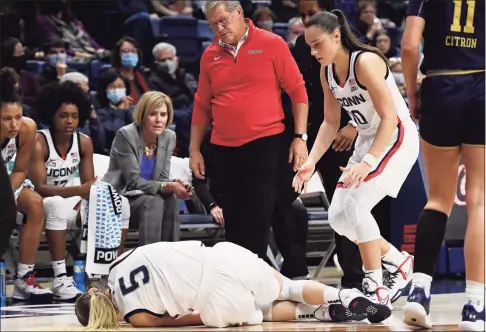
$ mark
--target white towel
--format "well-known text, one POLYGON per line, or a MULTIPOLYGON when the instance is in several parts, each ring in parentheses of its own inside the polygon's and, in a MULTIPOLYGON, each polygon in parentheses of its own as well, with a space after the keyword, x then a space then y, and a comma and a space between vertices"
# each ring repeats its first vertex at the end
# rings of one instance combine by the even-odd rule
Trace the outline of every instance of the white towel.
POLYGON ((81 253, 86 254, 86 273, 93 275, 108 275, 110 265, 117 257, 117 253, 121 243, 122 221, 122 201, 121 197, 110 184, 102 181, 98 181, 91 187, 90 192, 89 201, 83 200, 81 208, 81 214, 83 223, 83 227, 81 245, 81 253))

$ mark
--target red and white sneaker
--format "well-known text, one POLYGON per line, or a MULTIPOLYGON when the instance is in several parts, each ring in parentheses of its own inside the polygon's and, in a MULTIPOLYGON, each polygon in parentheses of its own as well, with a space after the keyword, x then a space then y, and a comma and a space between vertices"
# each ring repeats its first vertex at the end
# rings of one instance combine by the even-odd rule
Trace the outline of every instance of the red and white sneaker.
POLYGON ((402 252, 404 257, 402 262, 397 266, 395 266, 387 262, 381 261, 386 269, 383 280, 383 284, 389 289, 390 295, 390 300, 392 304, 399 299, 402 294, 404 289, 409 285, 413 278, 414 257, 406 252, 402 252))
POLYGON ((38 283, 35 278, 35 272, 30 272, 21 278, 17 278, 14 282, 14 290, 12 298, 16 300, 38 302, 51 302, 53 298, 53 294, 51 290, 45 288, 38 283))

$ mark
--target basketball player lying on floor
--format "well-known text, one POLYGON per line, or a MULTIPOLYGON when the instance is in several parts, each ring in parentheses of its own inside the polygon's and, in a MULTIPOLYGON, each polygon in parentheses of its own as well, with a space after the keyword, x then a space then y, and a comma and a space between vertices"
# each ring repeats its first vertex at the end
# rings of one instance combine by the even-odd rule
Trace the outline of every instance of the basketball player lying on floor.
POLYGON ((136 248, 120 256, 111 266, 108 279, 108 290, 93 288, 77 300, 75 307, 75 313, 80 323, 90 329, 109 329, 118 326, 118 316, 135 327, 154 327, 199 325, 203 324, 209 327, 223 327, 239 325, 257 325, 265 321, 287 321, 313 317, 325 321, 362 320, 366 318, 371 322, 380 322, 390 316, 391 312, 387 306, 370 301, 365 295, 354 289, 338 289, 308 280, 293 281, 283 276, 250 251, 229 242, 218 243, 213 247, 206 247, 199 241, 175 242, 177 243, 160 242, 136 248))
MULTIPOLYGON (((80 229, 80 220, 79 213, 82 198, 88 199, 91 186, 97 181, 94 175, 93 154, 93 146, 89 137, 77 131, 78 126, 82 126, 89 117, 91 110, 91 105, 85 93, 79 86, 72 82, 65 82, 61 84, 56 82, 43 88, 37 98, 36 105, 42 123, 49 127, 38 132, 29 170, 29 176, 36 187, 36 191, 44 198, 44 211, 46 219, 46 231, 52 258, 52 264, 55 278, 52 284, 52 291, 56 300, 73 300, 82 293, 76 288, 73 279, 67 276, 64 254, 66 247, 66 229, 80 229), (74 186, 74 179, 79 168, 81 185, 74 186)), ((130 212, 128 202, 122 195, 122 217, 123 221, 122 248, 128 226, 130 212)))

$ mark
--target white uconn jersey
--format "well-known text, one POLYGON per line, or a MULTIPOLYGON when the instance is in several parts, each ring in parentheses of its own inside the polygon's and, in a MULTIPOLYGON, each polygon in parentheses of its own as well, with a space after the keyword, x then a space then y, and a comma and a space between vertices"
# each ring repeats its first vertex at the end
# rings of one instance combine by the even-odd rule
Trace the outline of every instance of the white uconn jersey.
POLYGON ((64 187, 73 185, 76 174, 78 170, 81 159, 80 144, 80 134, 76 131, 72 136, 70 146, 67 154, 64 159, 61 156, 56 147, 52 136, 50 130, 44 129, 39 131, 45 138, 47 149, 47 158, 45 159, 46 173, 47 177, 46 184, 49 185, 60 186, 64 187))
POLYGON ((130 316, 139 312, 147 312, 159 317, 167 313, 172 317, 185 315, 191 313, 201 283, 205 250, 207 250, 200 241, 184 241, 182 242, 159 242, 139 247, 123 254, 110 267, 108 282, 116 308, 122 313, 127 322, 130 316))
POLYGON ((9 169, 8 164, 11 159, 16 155, 18 149, 19 143, 19 135, 18 135, 14 138, 12 138, 5 141, 1 143, 1 154, 2 160, 5 164, 8 171, 9 169))
MULTIPOLYGON (((357 128, 359 134, 370 137, 375 136, 381 121, 381 119, 376 110, 367 89, 359 83, 355 73, 357 57, 365 51, 351 52, 348 72, 348 76, 342 87, 340 85, 332 63, 326 67, 326 76, 329 87, 331 91, 340 104, 348 113, 353 121, 358 125, 357 128)), ((404 120, 410 117, 408 108, 398 88, 394 78, 387 66, 386 81, 388 88, 391 93, 397 115, 400 120, 404 120)))

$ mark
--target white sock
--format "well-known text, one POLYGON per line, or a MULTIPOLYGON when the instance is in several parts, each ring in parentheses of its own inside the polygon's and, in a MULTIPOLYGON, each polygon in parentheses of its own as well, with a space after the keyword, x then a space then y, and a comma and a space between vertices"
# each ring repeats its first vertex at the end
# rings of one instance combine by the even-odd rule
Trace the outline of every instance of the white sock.
POLYGON ((391 246, 388 252, 381 258, 382 262, 386 269, 390 272, 396 272, 397 268, 404 260, 404 255, 397 249, 392 245, 391 246))
POLYGON ((54 272, 54 276, 57 277, 58 277, 61 275, 65 275, 67 274, 65 260, 61 260, 59 261, 52 261, 52 267, 54 272))
POLYGON ((313 305, 302 303, 297 303, 296 308, 295 314, 295 318, 296 320, 309 319, 313 319, 314 317, 314 313, 317 308, 319 308, 319 305, 313 305))
POLYGON ((325 303, 326 304, 341 303, 341 301, 339 295, 339 290, 336 288, 329 286, 325 286, 324 293, 323 291, 323 296, 325 303))
POLYGON ((18 263, 17 272, 17 278, 21 278, 25 276, 28 273, 33 271, 34 269, 34 264, 28 264, 18 263))
POLYGON ((369 292, 373 292, 379 287, 383 287, 383 273, 382 268, 378 268, 380 269, 370 270, 364 270, 365 276, 363 280, 363 287, 365 291, 369 292), (367 279, 371 279, 372 281, 371 283, 366 280, 367 279), (366 287, 365 283, 368 283, 368 287, 366 287))
POLYGON ((480 312, 484 309, 485 285, 479 282, 468 280, 466 280, 466 303, 468 303, 472 304, 477 311, 480 312))
POLYGON ((412 293, 414 288, 417 287, 423 288, 425 292, 426 297, 430 297, 430 289, 432 281, 432 276, 422 273, 414 273, 414 277, 412 282, 412 286, 410 290, 410 293, 412 293))

